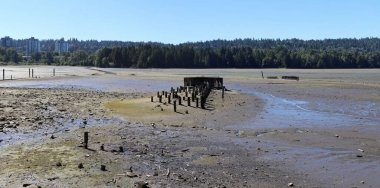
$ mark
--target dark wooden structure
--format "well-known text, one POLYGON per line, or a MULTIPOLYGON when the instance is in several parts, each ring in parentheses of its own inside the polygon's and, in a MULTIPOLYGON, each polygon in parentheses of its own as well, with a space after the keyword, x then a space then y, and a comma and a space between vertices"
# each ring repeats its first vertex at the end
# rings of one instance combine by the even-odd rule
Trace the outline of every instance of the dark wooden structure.
POLYGON ((297 76, 282 76, 282 79, 291 80, 295 80, 299 81, 299 77, 297 76))
POLYGON ((184 86, 187 87, 198 87, 207 85, 209 87, 213 89, 219 89, 223 88, 223 78, 215 77, 185 77, 184 80, 184 86))

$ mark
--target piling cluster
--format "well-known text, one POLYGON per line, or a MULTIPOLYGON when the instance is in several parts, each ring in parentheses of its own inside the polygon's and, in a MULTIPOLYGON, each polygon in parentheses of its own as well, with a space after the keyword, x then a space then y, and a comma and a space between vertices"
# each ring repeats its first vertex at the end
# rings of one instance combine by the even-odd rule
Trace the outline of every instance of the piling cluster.
MULTIPOLYGON (((206 104, 207 98, 210 93, 212 88, 207 84, 202 84, 204 85, 192 86, 181 86, 174 89, 173 87, 168 91, 157 91, 157 92, 156 96, 151 96, 150 99, 151 102, 156 102, 169 104, 173 104, 173 112, 177 112, 178 105, 179 106, 200 108, 202 109, 206 109, 206 104)), ((224 98, 224 93, 225 89, 226 88, 222 87, 222 98, 224 98)))

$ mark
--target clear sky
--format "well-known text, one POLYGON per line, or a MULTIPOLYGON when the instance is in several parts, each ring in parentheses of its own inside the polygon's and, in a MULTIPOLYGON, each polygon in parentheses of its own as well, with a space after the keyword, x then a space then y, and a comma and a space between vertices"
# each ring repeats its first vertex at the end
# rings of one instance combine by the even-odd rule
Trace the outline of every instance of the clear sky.
POLYGON ((200 41, 216 39, 255 38, 292 38, 311 39, 380 37, 380 0, 0 0, 0 37, 8 35, 14 38, 28 38, 32 36, 42 39, 57 39, 62 37, 69 38, 107 40, 140 41, 155 41, 167 43, 178 43, 190 41, 200 41))

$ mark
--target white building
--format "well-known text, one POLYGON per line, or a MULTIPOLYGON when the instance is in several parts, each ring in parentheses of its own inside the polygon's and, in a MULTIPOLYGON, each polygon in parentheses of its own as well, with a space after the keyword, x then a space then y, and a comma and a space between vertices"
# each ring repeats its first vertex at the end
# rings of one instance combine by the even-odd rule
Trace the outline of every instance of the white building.
POLYGON ((55 52, 62 53, 69 52, 69 47, 68 42, 66 42, 63 38, 61 39, 56 41, 55 44, 55 52))
POLYGON ((33 53, 40 52, 40 44, 39 40, 34 38, 35 37, 31 37, 31 38, 27 40, 26 51, 26 55, 29 56, 33 54, 33 53))
POLYGON ((0 47, 4 47, 8 48, 13 47, 13 39, 8 36, 3 37, 5 38, 1 38, 0 47))

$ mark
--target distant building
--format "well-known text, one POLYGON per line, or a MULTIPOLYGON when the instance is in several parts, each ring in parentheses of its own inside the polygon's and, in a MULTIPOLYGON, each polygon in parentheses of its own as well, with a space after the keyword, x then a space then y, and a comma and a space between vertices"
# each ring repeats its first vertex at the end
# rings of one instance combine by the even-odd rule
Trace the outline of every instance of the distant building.
POLYGON ((8 36, 3 37, 5 38, 1 38, 0 46, 3 47, 8 48, 13 47, 13 39, 8 36))
POLYGON ((56 41, 55 44, 55 52, 62 53, 69 52, 69 47, 68 42, 66 42, 63 38, 61 39, 56 41))
POLYGON ((33 54, 33 53, 40 52, 40 44, 39 40, 34 38, 34 37, 29 38, 31 39, 27 39, 26 50, 26 55, 29 56, 33 54))

